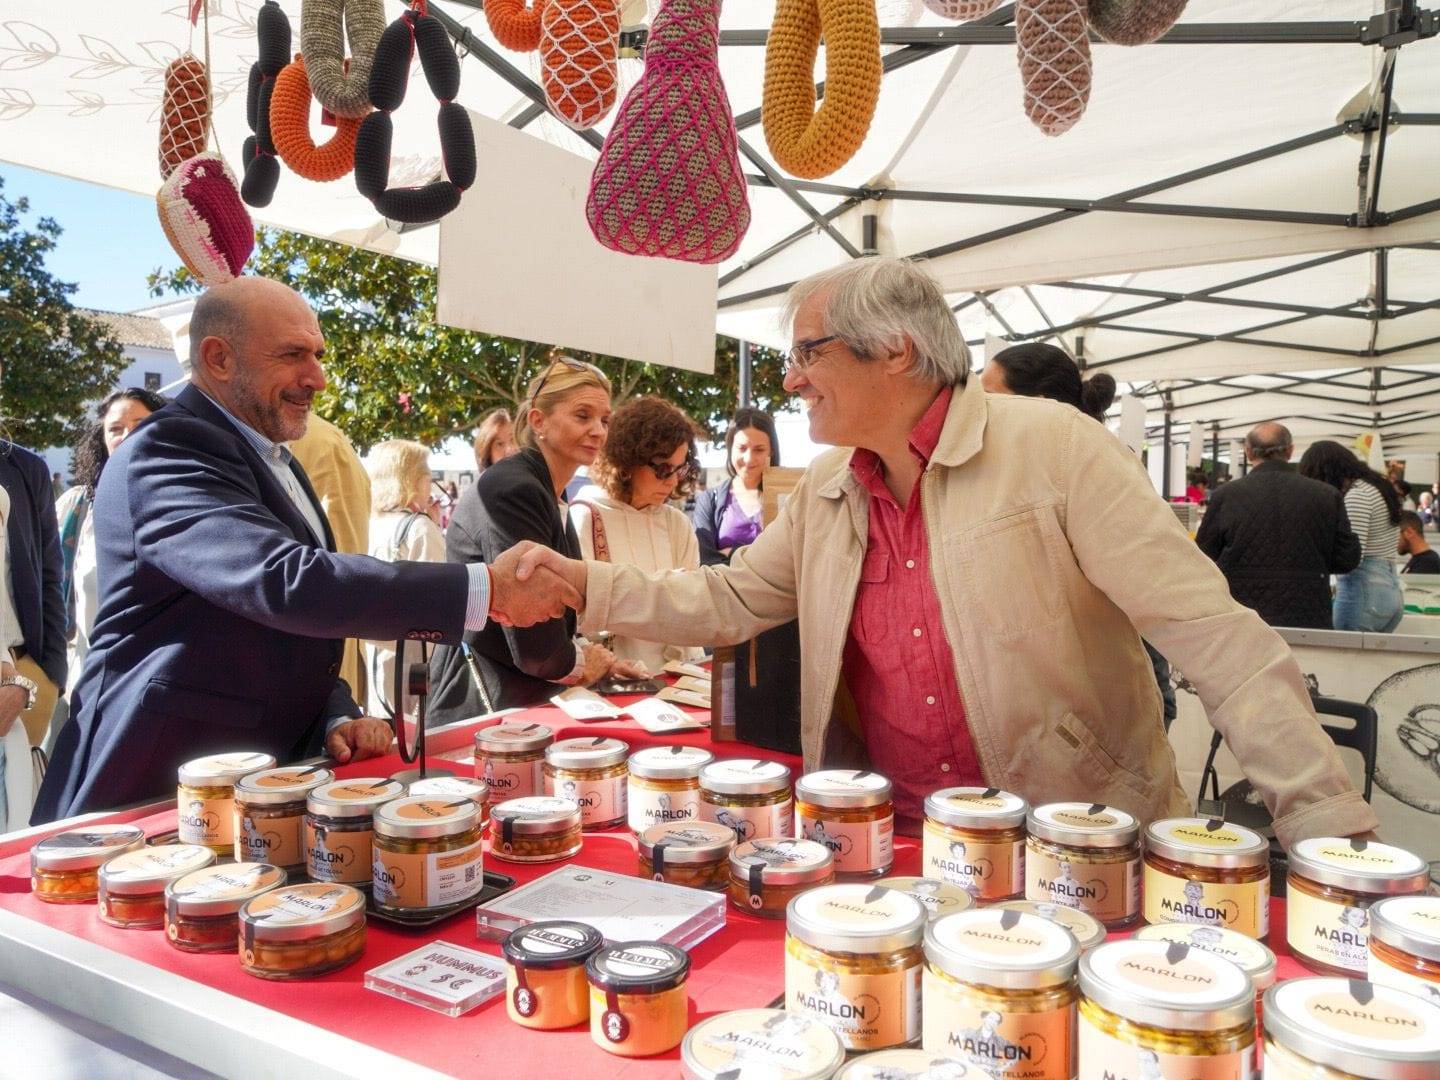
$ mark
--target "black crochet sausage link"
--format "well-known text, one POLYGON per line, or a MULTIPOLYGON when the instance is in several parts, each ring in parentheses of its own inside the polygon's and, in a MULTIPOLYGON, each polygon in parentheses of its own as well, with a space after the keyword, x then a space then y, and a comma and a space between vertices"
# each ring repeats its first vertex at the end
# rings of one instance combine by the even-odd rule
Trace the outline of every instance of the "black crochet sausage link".
POLYGON ((266 0, 257 16, 257 32, 258 54, 256 63, 267 78, 273 79, 291 61, 291 27, 288 17, 274 0, 266 0))
POLYGON ((458 96, 461 76, 459 59, 442 24, 435 17, 423 16, 417 19, 414 26, 414 38, 424 74, 433 96, 441 102, 452 102, 458 96))
POLYGON ((414 53, 414 37, 408 11, 388 26, 380 39, 372 66, 369 84, 369 94, 372 105, 379 110, 389 113, 400 107, 404 100, 408 84, 408 76, 414 53))
POLYGON ((265 207, 272 201, 280 176, 280 170, 271 135, 269 113, 275 78, 290 60, 291 28, 288 17, 274 0, 266 0, 257 16, 257 60, 250 69, 247 85, 246 109, 247 121, 252 134, 246 139, 242 151, 243 178, 240 189, 243 202, 255 207, 265 207))

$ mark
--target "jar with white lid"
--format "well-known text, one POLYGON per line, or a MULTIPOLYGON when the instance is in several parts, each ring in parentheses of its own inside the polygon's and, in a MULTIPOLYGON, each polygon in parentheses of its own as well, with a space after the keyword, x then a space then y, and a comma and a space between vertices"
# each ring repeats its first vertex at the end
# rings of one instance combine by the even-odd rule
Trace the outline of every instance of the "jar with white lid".
POLYGON ((269 980, 287 980, 309 978, 342 968, 363 956, 366 938, 365 897, 360 891, 343 884, 308 883, 282 886, 246 901, 239 911, 239 941, 241 968, 249 974, 269 980))
POLYGON ((785 918, 790 901, 805 891, 834 883, 834 858, 829 849, 808 840, 786 837, 756 839, 737 845, 729 854, 730 900, 737 907, 764 918, 785 918))
POLYGON ((1141 868, 1140 826, 1135 817, 1124 811, 1104 804, 1051 803, 1032 809, 1027 816, 1026 898, 1079 908, 1090 913, 1110 930, 1127 928, 1138 919, 1140 910, 1141 868))
POLYGON ((427 915, 466 902, 484 889, 483 856, 479 806, 470 799, 445 799, 428 796, 407 796, 381 806, 374 815, 373 893, 376 909, 392 914, 427 915))
POLYGON ((1107 943, 1082 955, 1079 964, 1078 1080, 1104 1080, 1108 1077, 1144 1078, 1199 1077, 1208 1080, 1249 1080, 1254 1075, 1255 1003, 1250 979, 1240 967, 1214 954, 1175 943, 1129 939, 1107 943))
POLYGON ((1369 906, 1387 896, 1424 894, 1429 882, 1429 867, 1419 856, 1394 846, 1352 838, 1312 838, 1301 840, 1290 849, 1287 879, 1287 942, 1295 959, 1313 971, 1364 978, 1368 969, 1369 906))
POLYGON ((729 887, 729 855, 736 845, 733 831, 716 823, 700 821, 679 821, 654 826, 641 833, 638 839, 639 876, 693 888, 724 891, 729 887))
POLYGON ((795 808, 797 835, 829 847, 834 855, 837 877, 853 879, 878 878, 888 873, 893 862, 894 811, 892 784, 886 777, 868 770, 825 770, 801 776, 795 786, 795 808))
POLYGON ((1036 916, 990 908, 961 912, 930 923, 925 932, 926 967, 923 982, 923 1049, 956 1058, 985 1076, 1020 1076, 1032 1080, 1071 1080, 1075 1070, 1076 966, 1080 951, 1075 938, 1059 924, 1036 916))
POLYGON ((520 724, 501 724, 480 729, 474 735, 474 776, 488 787, 490 804, 511 799, 545 794, 543 765, 547 748, 555 741, 550 727, 536 723, 520 724))
POLYGON ((483 782, 477 779, 458 776, 433 776, 416 780, 410 783, 407 794, 415 796, 422 795, 447 799, 468 798, 480 808, 482 822, 488 820, 489 804, 489 790, 483 782))
POLYGON ((286 870, 272 865, 253 863, 212 865, 172 880, 165 888, 165 926, 167 942, 180 951, 201 953, 220 952, 234 953, 237 949, 239 936, 238 910, 250 899, 287 883, 286 870))
POLYGON ((1013 910, 1047 919, 1064 927, 1076 937, 1082 953, 1104 943, 1108 934, 1105 926, 1087 912, 1079 909, 1043 901, 1013 900, 991 905, 996 910, 1013 910))
POLYGON ((234 789, 236 782, 246 775, 275 767, 277 761, 272 754, 240 752, 210 756, 189 761, 179 767, 177 792, 178 836, 181 843, 206 845, 222 857, 232 856, 235 838, 234 819, 234 789))
POLYGON ((698 819, 700 815, 699 777, 702 769, 714 760, 714 755, 704 748, 678 745, 645 748, 631 755, 628 762, 628 821, 630 829, 638 835, 653 826, 698 819))
POLYGON ((1370 910, 1368 976, 1370 981, 1395 987, 1431 999, 1440 1005, 1440 896, 1426 895, 1388 898, 1375 903, 1370 910))
POLYGON ((1256 999, 1257 1023, 1263 1022, 1263 995, 1277 980, 1277 958, 1267 945, 1246 935, 1219 927, 1171 923, 1143 926, 1133 935, 1136 940, 1160 941, 1183 944, 1224 958, 1242 968, 1250 978, 1256 999))
POLYGON ((560 861, 578 853, 583 845, 583 836, 580 806, 572 800, 541 795, 504 801, 495 806, 490 817, 490 850, 493 857, 514 863, 543 863, 560 861))
POLYGON ((768 1080, 829 1080, 844 1062, 845 1054, 839 1039, 830 1028, 813 1019, 779 1009, 743 1009, 710 1016, 689 1029, 681 1046, 682 1076, 687 1080, 738 1080, 751 1075, 768 1080))
POLYGON ((1145 831, 1143 895, 1145 921, 1151 924, 1188 923, 1218 926, 1261 941, 1268 935, 1270 894, 1269 842, 1254 831, 1216 819, 1176 818, 1152 822, 1145 831))
POLYGON ((166 886, 173 880, 210 865, 216 860, 214 850, 204 845, 164 845, 140 848, 118 856, 103 864, 98 873, 98 916, 104 923, 123 928, 158 928, 164 925, 166 886))
POLYGON ((701 804, 700 815, 703 820, 713 821, 734 829, 738 843, 761 838, 794 836, 794 812, 790 769, 783 764, 762 759, 720 759, 704 767, 700 775, 701 804))
POLYGON ((236 862, 266 863, 284 868, 289 874, 303 873, 307 862, 303 833, 303 824, 309 792, 336 779, 328 768, 295 766, 260 771, 241 778, 235 785, 234 858, 236 862))
POLYGON ((785 1005, 789 1011, 818 1020, 834 1030, 847 1050, 881 1049, 914 1042, 920 1035, 920 987, 923 957, 921 945, 927 917, 921 904, 901 892, 852 882, 817 888, 797 896, 788 906, 785 972, 785 1005))
POLYGON ((1440 1004, 1387 985, 1340 977, 1311 977, 1285 981, 1267 991, 1265 1002, 1265 1080, 1433 1080, 1440 1075, 1440 1004))
POLYGON ((630 746, 621 740, 604 736, 563 739, 552 744, 545 752, 544 772, 545 794, 574 801, 581 807, 583 831, 608 830, 627 821, 627 761, 630 746))
POLYGON ((317 788, 308 794, 303 832, 309 878, 319 882, 348 884, 364 890, 371 887, 373 859, 373 815, 378 807, 403 796, 406 788, 398 781, 375 777, 335 781, 317 788))
POLYGON ((96 900, 98 887, 97 874, 101 865, 121 854, 143 848, 147 842, 144 829, 128 824, 97 824, 51 835, 38 842, 31 850, 31 887, 36 899, 50 903, 77 903, 96 900))
POLYGON ((849 1060, 834 1076, 834 1080, 935 1080, 992 1080, 988 1075, 977 1077, 965 1066, 954 1059, 938 1055, 919 1049, 904 1048, 878 1051, 858 1055, 849 1060))
POLYGON ((981 904, 1023 897, 1025 889, 1025 824, 1030 805, 1022 797, 999 789, 961 786, 942 789, 926 797, 923 835, 922 870, 925 876, 939 878, 966 890, 981 904))
POLYGON ((877 881, 875 886, 894 889, 914 898, 925 908, 928 921, 932 922, 949 915, 972 909, 976 905, 972 895, 959 887, 935 878, 911 877, 890 877, 877 881))

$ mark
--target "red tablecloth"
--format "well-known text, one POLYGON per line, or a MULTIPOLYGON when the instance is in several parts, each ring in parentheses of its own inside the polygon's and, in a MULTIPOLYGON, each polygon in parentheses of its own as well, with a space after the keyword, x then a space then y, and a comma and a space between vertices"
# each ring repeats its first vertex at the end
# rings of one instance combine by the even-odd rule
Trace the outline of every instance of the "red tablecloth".
MULTIPOLYGON (((518 1078, 568 1076, 675 1076, 678 1052, 646 1060, 618 1058, 595 1047, 586 1028, 540 1033, 512 1024, 499 997, 462 1018, 447 1018, 363 988, 363 972, 439 938, 498 955, 498 945, 477 940, 473 913, 467 912, 429 930, 409 931, 371 920, 365 957, 343 970, 303 983, 272 983, 244 974, 234 955, 193 955, 170 948, 161 932, 122 930, 99 922, 92 904, 65 906, 40 903, 30 893, 28 851, 36 836, 19 851, 0 849, 0 908, 414 1062, 456 1077, 490 1075, 496 1067, 495 1046, 505 1046, 505 1073, 518 1078)), ((726 927, 692 950, 691 1023, 715 1012, 767 1005, 783 992, 783 922, 758 918, 729 905, 726 927)), ((561 738, 579 734, 616 736, 636 747, 677 743, 707 746, 720 757, 759 756, 787 762, 798 774, 799 760, 739 743, 710 743, 708 731, 653 737, 628 720, 578 725, 554 707, 525 711, 523 720, 549 724, 561 738)), ((635 872, 638 863, 634 837, 623 831, 587 834, 576 863, 614 872, 635 872)), ((1283 902, 1272 905, 1272 946, 1280 957, 1279 976, 1283 979, 1304 973, 1285 948, 1283 902)), ((136 820, 153 836, 176 827, 173 807, 160 812, 129 811, 109 820, 136 820)), ((389 756, 337 768, 340 776, 384 776, 403 768, 397 756, 389 756)), ((894 875, 918 874, 919 846, 913 838, 896 837, 894 875)), ((442 733, 431 742, 431 756, 458 751, 471 744, 473 728, 442 733)), ((487 866, 525 883, 554 869, 554 865, 524 866, 487 858, 487 866)))

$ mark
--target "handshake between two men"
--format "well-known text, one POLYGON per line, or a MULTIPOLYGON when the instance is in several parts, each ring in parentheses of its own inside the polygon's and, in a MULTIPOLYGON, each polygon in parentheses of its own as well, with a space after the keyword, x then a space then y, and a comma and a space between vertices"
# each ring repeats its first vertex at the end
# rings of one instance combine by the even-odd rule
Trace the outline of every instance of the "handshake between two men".
POLYGON ((521 541, 490 563, 490 618, 506 626, 525 627, 560 617, 566 608, 583 609, 587 575, 584 562, 567 558, 549 548, 531 541, 521 541))

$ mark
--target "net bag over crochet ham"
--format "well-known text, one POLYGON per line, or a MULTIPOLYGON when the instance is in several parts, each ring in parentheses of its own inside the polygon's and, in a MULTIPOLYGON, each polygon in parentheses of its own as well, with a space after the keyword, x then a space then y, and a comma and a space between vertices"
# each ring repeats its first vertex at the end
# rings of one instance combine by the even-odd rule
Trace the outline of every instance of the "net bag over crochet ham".
POLYGON ((970 21, 991 13, 999 4, 1000 0, 924 0, 925 6, 933 12, 945 18, 957 21, 970 21))
POLYGON ((244 202, 255 207, 267 207, 274 196, 280 171, 270 128, 270 107, 275 79, 290 59, 291 31, 289 19, 274 0, 267 0, 257 15, 257 36, 258 56, 250 71, 247 92, 247 120, 252 133, 244 142, 241 157, 243 176, 240 190, 244 202))
POLYGON ((1087 105, 1092 82, 1092 64, 1083 0, 1019 0, 1016 12, 1018 58, 1024 89, 1025 114, 1048 136, 1059 136, 1081 119, 1087 105))
POLYGON ((210 92, 208 76, 204 64, 192 54, 187 53, 170 62, 165 71, 160 127, 159 162, 162 179, 168 178, 177 166, 205 150, 210 126, 210 92))
POLYGON ((304 58, 297 55, 293 62, 285 67, 276 78, 272 95, 269 118, 273 142, 278 156, 297 175, 318 182, 334 181, 348 174, 354 168, 354 152, 360 119, 337 116, 335 132, 323 145, 317 147, 310 134, 311 87, 304 58))
POLYGON ((1186 6, 1187 0, 1088 0, 1088 20, 1091 27, 1105 40, 1115 44, 1132 46, 1150 43, 1161 37, 1178 21, 1186 6))
POLYGON ((541 37, 541 16, 546 0, 536 0, 528 9, 523 0, 486 0, 484 10, 490 29, 501 45, 510 50, 520 52, 532 52, 539 48, 541 37))
POLYGON ((620 10, 617 0, 546 0, 541 15, 540 53, 541 57, 541 81, 547 104, 553 113, 571 128, 581 130, 594 126, 606 116, 614 106, 618 91, 618 39, 620 28, 620 10))
POLYGON ((304 0, 301 10, 301 48, 310 87, 315 99, 337 118, 362 119, 371 110, 368 83, 376 49, 386 25, 382 0, 304 0), (344 39, 348 39, 351 54, 347 62, 344 53, 344 39))
POLYGON ((189 271, 205 286, 213 286, 239 276, 254 247, 254 227, 240 197, 235 178, 222 158, 216 153, 201 153, 180 164, 161 187, 157 197, 157 208, 162 228, 168 240, 189 271))
POLYGON ((644 76, 627 94, 596 163, 585 210, 592 233, 603 246, 620 252, 700 263, 718 263, 736 251, 751 221, 748 195, 738 156, 736 130, 718 65, 719 0, 664 0, 647 39, 644 76))
POLYGON ((864 141, 878 101, 882 71, 878 22, 874 0, 778 0, 766 47, 762 108, 763 129, 771 154, 783 169, 797 177, 814 180, 834 172, 852 157, 864 141), (822 32, 826 43, 825 95, 817 111, 813 77, 814 62, 822 32))

